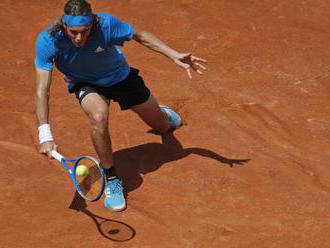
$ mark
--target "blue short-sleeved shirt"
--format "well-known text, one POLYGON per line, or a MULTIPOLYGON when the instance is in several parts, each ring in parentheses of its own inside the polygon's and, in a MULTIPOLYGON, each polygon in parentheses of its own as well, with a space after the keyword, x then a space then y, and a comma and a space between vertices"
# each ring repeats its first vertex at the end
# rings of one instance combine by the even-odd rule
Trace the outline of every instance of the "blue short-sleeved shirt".
POLYGON ((75 47, 69 38, 65 37, 64 32, 58 32, 53 38, 48 32, 51 26, 41 32, 36 43, 36 51, 35 66, 41 70, 51 71, 54 63, 59 70, 64 74, 69 87, 69 90, 76 82, 87 82, 102 86, 111 86, 125 79, 129 73, 130 68, 122 52, 115 46, 122 46, 124 42, 132 39, 134 31, 133 27, 109 14, 105 13, 96 14, 100 19, 99 29, 91 35, 86 43, 83 47, 75 47))

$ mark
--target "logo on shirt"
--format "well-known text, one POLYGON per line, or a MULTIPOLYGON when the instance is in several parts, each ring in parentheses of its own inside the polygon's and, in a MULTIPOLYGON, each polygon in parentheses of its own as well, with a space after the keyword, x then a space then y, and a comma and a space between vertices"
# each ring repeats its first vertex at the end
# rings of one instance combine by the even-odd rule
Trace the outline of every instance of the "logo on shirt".
POLYGON ((98 46, 95 51, 95 53, 98 53, 104 51, 104 49, 100 46, 98 46))

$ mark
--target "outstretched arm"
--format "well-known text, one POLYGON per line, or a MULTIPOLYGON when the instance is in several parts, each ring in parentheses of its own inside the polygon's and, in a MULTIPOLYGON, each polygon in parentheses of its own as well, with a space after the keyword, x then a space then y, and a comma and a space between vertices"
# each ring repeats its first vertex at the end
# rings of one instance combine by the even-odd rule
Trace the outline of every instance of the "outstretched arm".
POLYGON ((153 34, 149 32, 141 30, 135 30, 133 37, 134 40, 147 47, 154 51, 158 52, 166 56, 174 61, 178 65, 186 70, 189 78, 192 78, 191 72, 191 68, 199 74, 203 74, 202 70, 206 70, 206 67, 199 63, 202 62, 206 62, 206 60, 192 55, 191 53, 180 53, 173 49, 168 46, 153 34))
POLYGON ((46 127, 45 126, 49 125, 49 95, 52 73, 53 72, 39 69, 36 69, 36 92, 35 99, 36 113, 38 122, 39 132, 40 147, 39 152, 47 155, 51 158, 51 150, 56 149, 56 146, 51 136, 50 129, 48 134, 47 130, 40 130, 46 127))

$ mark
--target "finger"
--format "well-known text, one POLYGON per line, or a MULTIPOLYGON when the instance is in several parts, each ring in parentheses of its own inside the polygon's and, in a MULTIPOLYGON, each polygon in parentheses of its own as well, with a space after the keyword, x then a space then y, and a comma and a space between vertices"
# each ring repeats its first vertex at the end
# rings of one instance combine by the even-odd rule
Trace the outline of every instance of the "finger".
POLYGON ((52 158, 51 151, 47 151, 47 156, 50 158, 52 158))
POLYGON ((199 69, 195 63, 190 67, 192 67, 194 71, 195 71, 199 74, 203 74, 204 73, 200 70, 199 69))
POLYGON ((200 67, 201 69, 205 70, 208 69, 204 66, 198 63, 193 63, 196 65, 200 67))
POLYGON ((192 60, 195 61, 207 62, 207 60, 194 56, 191 56, 192 60))
POLYGON ((190 65, 182 62, 179 60, 175 60, 175 63, 180 66, 184 68, 185 69, 189 69, 190 67, 190 65))
POLYGON ((55 146, 50 146, 52 147, 47 148, 46 152, 48 157, 51 158, 52 158, 52 151, 54 147, 55 146))
POLYGON ((188 75, 189 79, 192 79, 192 77, 190 69, 189 68, 186 70, 188 75))
POLYGON ((203 72, 199 70, 196 70, 197 73, 201 75, 203 74, 203 72))

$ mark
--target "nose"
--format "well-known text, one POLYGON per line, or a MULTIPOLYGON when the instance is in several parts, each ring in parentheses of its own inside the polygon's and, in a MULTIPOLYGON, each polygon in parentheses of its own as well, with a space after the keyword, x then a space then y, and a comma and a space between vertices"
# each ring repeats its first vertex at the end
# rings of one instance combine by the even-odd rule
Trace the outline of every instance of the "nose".
POLYGON ((77 42, 80 42, 82 39, 82 34, 80 33, 78 33, 75 38, 76 43, 77 42))

